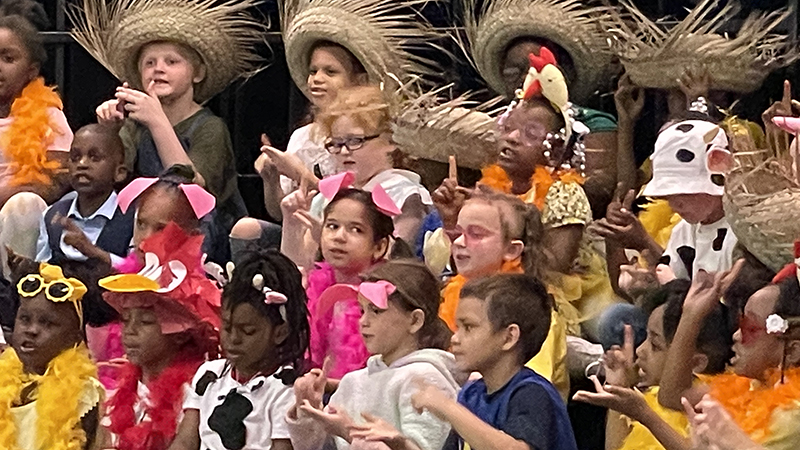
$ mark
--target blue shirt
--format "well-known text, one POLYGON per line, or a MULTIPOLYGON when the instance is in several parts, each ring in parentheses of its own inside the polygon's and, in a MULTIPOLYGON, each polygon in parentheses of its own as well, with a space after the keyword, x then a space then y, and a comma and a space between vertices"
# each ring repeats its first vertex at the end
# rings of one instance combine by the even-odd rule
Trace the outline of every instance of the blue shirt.
MULTIPOLYGON (((93 213, 87 217, 82 216, 77 206, 77 197, 74 193, 66 194, 74 196, 67 215, 85 234, 92 244, 96 244, 99 236, 108 221, 112 219, 118 206, 116 193, 112 191, 104 203, 93 213)), ((39 237, 37 243, 37 251, 36 262, 46 262, 51 260, 52 254, 49 244, 49 237, 44 218, 51 207, 47 209, 41 218, 39 237)), ((62 236, 60 242, 60 249, 68 259, 82 261, 87 260, 86 256, 73 247, 65 244, 62 236)), ((110 254, 112 264, 118 263, 126 255, 118 255, 110 254)))
MULTIPOLYGON (((482 378, 466 385, 459 394, 458 401, 486 423, 516 439, 527 443, 531 450, 578 450, 565 405, 559 394, 550 382, 535 372, 527 368, 522 368, 508 383, 496 392, 489 394, 482 378)), ((464 442, 459 438, 460 448, 464 442)))

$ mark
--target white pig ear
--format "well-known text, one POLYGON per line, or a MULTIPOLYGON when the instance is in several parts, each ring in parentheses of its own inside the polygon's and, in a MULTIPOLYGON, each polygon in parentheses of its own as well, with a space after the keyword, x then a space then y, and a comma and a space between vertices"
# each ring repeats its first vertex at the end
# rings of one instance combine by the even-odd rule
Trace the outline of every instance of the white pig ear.
POLYGON ((706 152, 706 160, 708 171, 713 174, 728 174, 733 169, 734 163, 733 157, 729 150, 719 147, 713 147, 706 152))

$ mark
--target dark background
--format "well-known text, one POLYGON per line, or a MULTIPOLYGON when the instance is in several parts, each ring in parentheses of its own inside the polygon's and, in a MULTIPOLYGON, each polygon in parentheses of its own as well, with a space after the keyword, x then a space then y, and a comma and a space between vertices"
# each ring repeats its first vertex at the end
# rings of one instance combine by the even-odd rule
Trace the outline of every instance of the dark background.
MULTIPOLYGON (((238 81, 208 103, 209 107, 226 121, 231 133, 240 181, 240 188, 252 216, 264 217, 260 177, 255 174, 252 165, 259 152, 259 135, 266 132, 276 147, 284 148, 293 129, 301 123, 307 112, 306 100, 291 80, 283 55, 276 0, 266 0, 257 10, 272 30, 265 37, 268 44, 261 52, 268 63, 266 68, 245 82, 238 81)), ((50 29, 44 33, 48 51, 48 61, 42 71, 49 84, 57 84, 64 100, 66 115, 73 130, 94 121, 94 109, 103 101, 112 97, 118 81, 72 40, 68 33, 69 23, 63 12, 66 4, 77 3, 82 0, 38 0, 44 4, 51 22, 50 29)), ((760 90, 741 99, 736 111, 741 116, 757 120, 761 112, 775 99, 780 99, 783 79, 796 81, 795 93, 800 85, 797 75, 797 64, 772 73, 760 90)), ((658 110, 663 107, 655 96, 648 94, 647 109, 637 130, 637 154, 643 159, 655 138, 658 110)), ((652 18, 672 15, 681 19, 698 0, 634 0, 635 4, 652 18)), ((443 79, 457 82, 457 91, 481 88, 480 79, 464 61, 453 61, 442 55, 443 79)), ((439 27, 458 27, 461 15, 458 1, 445 0, 438 3, 429 3, 422 12, 433 25, 439 27)), ((774 10, 793 3, 795 15, 783 25, 782 31, 789 33, 797 32, 797 0, 743 0, 742 17, 754 9, 774 10)), ((587 105, 614 113, 613 92, 599 92, 587 105)), ((448 42, 443 42, 444 47, 450 45, 455 55, 459 52, 448 42)))

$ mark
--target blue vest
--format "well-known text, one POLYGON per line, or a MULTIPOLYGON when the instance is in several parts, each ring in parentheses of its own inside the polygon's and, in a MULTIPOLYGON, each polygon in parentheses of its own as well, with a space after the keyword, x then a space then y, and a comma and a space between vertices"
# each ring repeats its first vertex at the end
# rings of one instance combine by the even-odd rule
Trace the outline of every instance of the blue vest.
MULTIPOLYGON (((130 207, 124 215, 118 207, 111 219, 106 222, 95 244, 99 248, 112 254, 124 257, 127 253, 133 234, 134 207, 130 207)), ((74 198, 68 197, 60 200, 53 204, 45 214, 45 224, 48 235, 48 243, 52 255, 50 263, 57 264, 66 259, 60 245, 64 227, 58 222, 54 223, 53 219, 57 213, 66 218, 74 198)))

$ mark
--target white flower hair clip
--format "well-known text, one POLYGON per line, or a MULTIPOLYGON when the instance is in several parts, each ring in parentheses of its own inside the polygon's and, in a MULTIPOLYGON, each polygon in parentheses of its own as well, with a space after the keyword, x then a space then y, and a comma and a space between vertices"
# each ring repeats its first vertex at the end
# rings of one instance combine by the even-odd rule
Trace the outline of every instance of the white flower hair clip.
POLYGON ((768 334, 778 334, 782 335, 788 330, 789 326, 789 321, 783 318, 777 314, 773 314, 767 317, 766 324, 766 330, 768 334))
POLYGON ((285 295, 272 289, 264 284, 264 278, 262 274, 254 274, 252 282, 253 287, 264 295, 264 303, 268 305, 280 305, 279 312, 284 322, 287 322, 287 317, 285 304, 289 301, 285 295))

